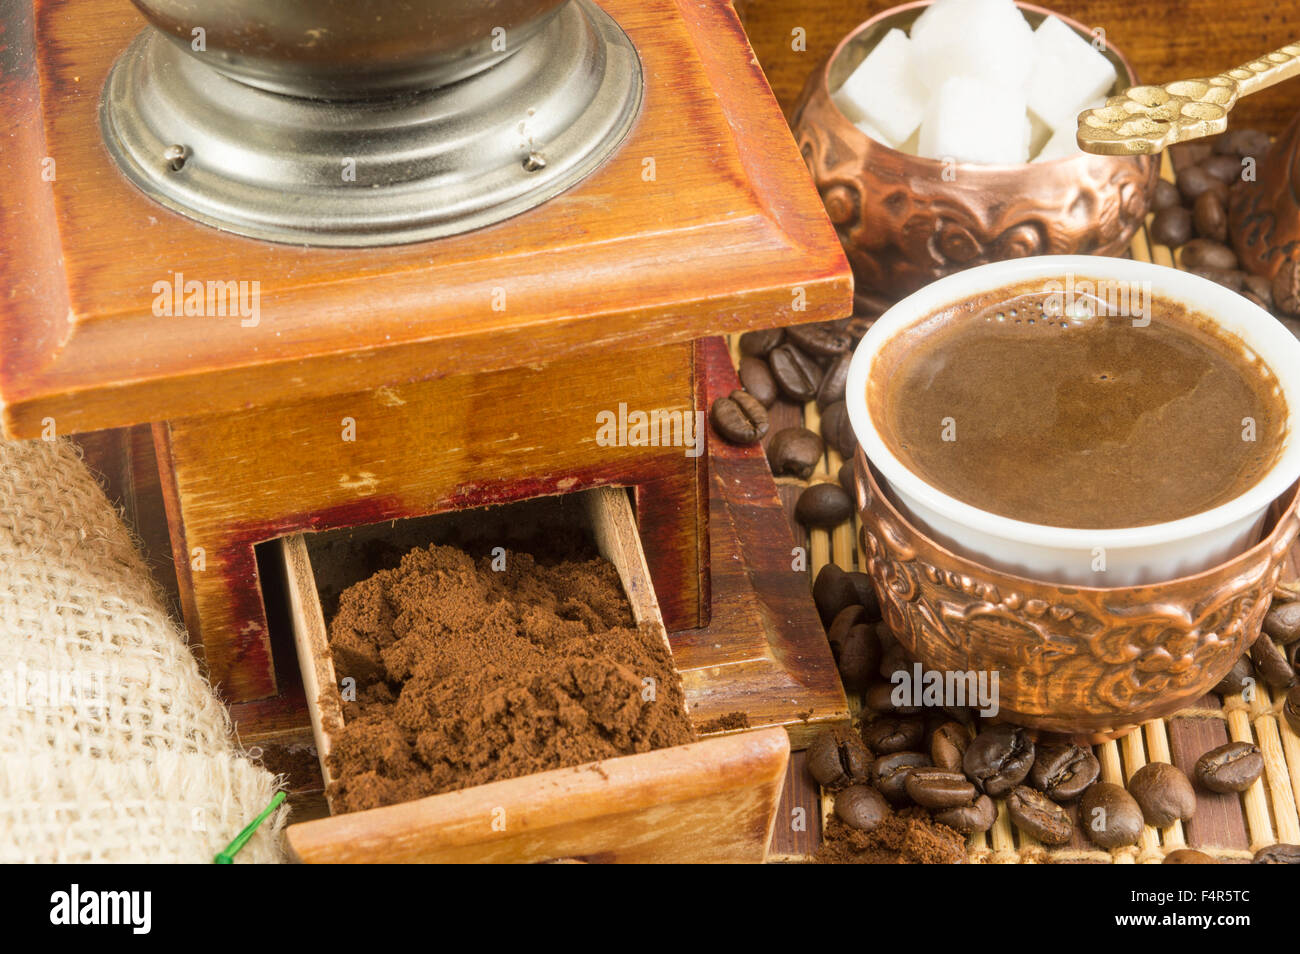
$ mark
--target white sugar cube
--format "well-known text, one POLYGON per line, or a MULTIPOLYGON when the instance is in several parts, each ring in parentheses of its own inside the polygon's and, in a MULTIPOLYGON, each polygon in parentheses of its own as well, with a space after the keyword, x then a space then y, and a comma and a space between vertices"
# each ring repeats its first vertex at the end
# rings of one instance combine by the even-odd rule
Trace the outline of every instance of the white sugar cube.
POLYGON ((892 145, 906 140, 921 123, 925 107, 924 89, 916 82, 911 66, 911 42, 902 30, 892 29, 884 36, 858 66, 835 94, 834 103, 855 123, 865 122, 882 133, 886 142, 892 145))
POLYGON ((1055 132, 1034 158, 1035 162, 1053 160, 1078 155, 1082 153, 1077 144, 1075 127, 1064 125, 1055 132))
POLYGON ((1028 104, 1031 111, 1055 130, 1074 126, 1078 113, 1091 102, 1106 95, 1115 83, 1116 73, 1112 63, 1085 39, 1055 16, 1048 16, 1033 33, 1033 62, 1028 85, 1028 104))
POLYGON ((896 148, 898 144, 878 128, 874 126, 867 120, 863 120, 855 123, 856 128, 875 141, 891 147, 896 148))
POLYGON ((1012 0, 937 0, 913 25, 911 37, 913 43, 911 60, 917 80, 931 90, 937 89, 954 76, 971 76, 1019 89, 1027 82, 1032 65, 1034 32, 1012 0))
POLYGON ((1027 119, 1025 95, 1019 90, 972 77, 953 77, 945 82, 932 97, 922 124, 918 148, 919 154, 927 157, 977 163, 1004 164, 1022 163, 1028 160, 1030 125, 1027 119))

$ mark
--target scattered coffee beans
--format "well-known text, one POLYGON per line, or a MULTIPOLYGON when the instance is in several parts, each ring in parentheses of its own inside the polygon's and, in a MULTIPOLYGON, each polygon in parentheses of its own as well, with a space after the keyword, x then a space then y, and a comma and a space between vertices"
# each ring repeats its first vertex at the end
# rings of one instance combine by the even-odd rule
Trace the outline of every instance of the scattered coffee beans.
POLYGON ((836 483, 817 483, 807 488, 800 494, 795 507, 795 516, 798 521, 808 527, 832 528, 848 520, 852 516, 853 508, 852 498, 836 483))
POLYGON ((838 481, 843 488, 852 496, 856 496, 856 487, 853 461, 847 458, 840 466, 837 476, 838 481))
POLYGON ((1069 815, 1065 810, 1036 789, 1018 784, 1007 798, 1007 807, 1012 822, 1023 832, 1048 845, 1061 845, 1069 841, 1073 833, 1073 824, 1069 815))
POLYGON ((1027 776, 1034 760, 1034 744, 1024 729, 1004 724, 986 729, 974 738, 963 756, 963 768, 967 776, 986 794, 996 797, 1007 794, 1027 776))
POLYGON ((747 332, 741 335, 738 344, 741 354, 761 358, 767 357, 774 348, 781 344, 784 338, 784 331, 780 328, 770 328, 747 332))
POLYGON ((1199 236, 1221 243, 1227 240, 1227 216, 1224 200, 1213 192, 1208 191, 1201 194, 1195 201, 1193 214, 1196 231, 1199 236))
POLYGON ((829 627, 840 613, 849 607, 862 605, 858 589, 851 575, 836 564, 828 562, 819 572, 813 583, 812 594, 824 627, 829 627))
POLYGON ((766 408, 770 408, 775 403, 779 396, 778 388, 766 362, 760 358, 745 355, 740 361, 738 368, 738 376, 743 389, 766 408))
POLYGON ((1120 785, 1104 782, 1096 782, 1083 793, 1080 806, 1080 822, 1088 836, 1098 847, 1111 848, 1135 844, 1140 837, 1143 825, 1142 811, 1134 798, 1120 785))
POLYGON ((804 479, 810 477, 824 453, 824 446, 821 438, 811 430, 801 427, 788 427, 775 433, 768 445, 767 454, 772 473, 777 476, 789 474, 804 479))
POLYGON ((1243 655, 1237 661, 1227 675, 1216 686, 1214 691, 1222 695, 1229 695, 1239 693, 1255 683, 1255 673, 1249 655, 1243 655))
POLYGON ((821 383, 822 371, 815 361, 789 342, 776 347, 769 355, 770 370, 781 392, 795 402, 804 403, 814 398, 821 383))
POLYGON ((1182 198, 1176 186, 1167 180, 1161 179, 1157 183, 1153 196, 1152 205, 1152 211, 1157 212, 1180 205, 1182 198))
POLYGON ((1057 802, 1071 801, 1078 798, 1100 776, 1100 764, 1089 748, 1067 743, 1054 743, 1037 748, 1033 765, 1028 776, 1029 783, 1057 802))
POLYGON ((786 328, 786 337, 804 353, 813 357, 830 358, 847 353, 852 345, 852 339, 840 326, 838 322, 826 322, 814 324, 790 326, 786 328))
POLYGON ((849 826, 864 831, 871 831, 883 822, 891 813, 891 809, 881 794, 869 786, 856 784, 842 790, 835 796, 834 809, 837 816, 849 826))
POLYGON ((881 756, 875 760, 871 767, 871 778, 876 787, 891 804, 898 805, 906 804, 910 799, 906 789, 906 781, 912 770, 930 765, 930 758, 923 753, 911 751, 902 751, 881 756))
POLYGON ((869 776, 871 765, 871 753, 856 732, 847 727, 834 727, 819 734, 811 743, 806 754, 808 770, 815 780, 824 787, 834 790, 856 783, 865 782, 869 776))
POLYGON ((1266 635, 1259 635, 1250 652, 1252 662, 1261 679, 1270 686, 1279 689, 1288 689, 1296 684, 1296 673, 1283 652, 1273 640, 1266 635))
POLYGON ((934 810, 954 808, 972 803, 978 794, 974 785, 960 772, 952 772, 936 767, 917 767, 912 770, 905 780, 905 789, 909 797, 919 805, 934 810))
POLYGON ((1158 828, 1165 828, 1176 820, 1187 820, 1194 816, 1196 808, 1196 797, 1191 782, 1181 770, 1169 763, 1151 763, 1138 770, 1129 781, 1128 788, 1140 807, 1147 823, 1158 828))
POLYGON ((1203 194, 1208 192, 1217 196, 1226 201, 1227 195, 1227 188, 1226 184, 1212 175, 1199 165, 1194 165, 1183 169, 1176 176, 1176 183, 1181 194, 1186 201, 1193 202, 1203 194))
POLYGON ((1300 639, 1300 601, 1284 603, 1274 603, 1266 615, 1263 624, 1263 631, 1281 645, 1288 645, 1300 639))
POLYGON ((1216 864, 1215 859, 1199 850, 1184 848, 1169 852, 1163 859, 1162 864, 1216 864))
POLYGON ((864 624, 851 626, 839 644, 832 643, 832 652, 843 683, 848 689, 858 689, 866 685, 874 674, 879 664, 880 652, 878 642, 875 638, 872 628, 864 624))
POLYGON ((893 697, 895 687, 891 683, 877 682, 868 687, 864 699, 866 707, 874 712, 885 713, 891 713, 897 715, 916 715, 922 712, 921 707, 913 706, 896 706, 893 697))
POLYGON ((1192 269, 1208 268, 1234 271, 1238 266, 1238 258, 1231 248, 1219 242, 1204 238, 1189 240, 1180 250, 1180 262, 1185 268, 1192 269))
POLYGON ((1178 247, 1189 241, 1193 236, 1193 213, 1179 204, 1162 209, 1154 215, 1150 228, 1150 236, 1153 241, 1171 247, 1178 247))
POLYGON ((917 750, 924 736, 924 721, 916 717, 883 715, 865 724, 862 729, 863 739, 873 752, 883 754, 917 750))
POLYGON ((851 361, 851 354, 846 352, 833 360, 824 374, 816 396, 816 403, 818 408, 823 411, 828 407, 834 404, 845 400, 847 378, 849 365, 851 361))
POLYGON ((766 435, 769 424, 767 412, 762 403, 742 390, 736 389, 727 397, 715 400, 710 411, 710 420, 716 432, 728 442, 740 445, 749 445, 757 442, 766 435))
POLYGON ((841 400, 827 407, 821 418, 820 425, 821 434, 827 445, 834 448, 846 460, 851 459, 857 446, 857 440, 850 421, 846 403, 841 400))
POLYGON ((1263 770, 1263 759, 1259 749, 1255 744, 1237 741, 1228 743, 1206 752, 1196 762, 1193 773, 1197 782, 1210 791, 1221 793, 1245 791, 1259 778, 1263 770))
POLYGON ((963 757, 971 739, 968 729, 958 721, 948 721, 937 726, 931 736, 930 755, 935 765, 948 771, 958 772, 962 770, 963 757))
POLYGON ((986 832, 991 828, 996 820, 996 808, 991 798, 986 795, 979 795, 971 804, 940 811, 934 814, 934 820, 964 833, 986 832))
POLYGON ((1256 852, 1252 860, 1252 864, 1300 864, 1300 845, 1284 844, 1280 843, 1263 848, 1256 852))

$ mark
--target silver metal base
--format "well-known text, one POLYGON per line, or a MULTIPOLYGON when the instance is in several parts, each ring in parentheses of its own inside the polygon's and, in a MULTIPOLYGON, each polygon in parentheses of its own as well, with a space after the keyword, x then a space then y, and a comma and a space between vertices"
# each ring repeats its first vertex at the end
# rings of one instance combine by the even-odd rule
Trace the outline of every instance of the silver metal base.
POLYGON ((643 87, 642 69, 633 44, 612 19, 589 0, 572 0, 544 29, 503 62, 454 84, 380 100, 327 102, 274 93, 238 82, 181 50, 152 27, 138 36, 111 70, 99 111, 104 143, 126 176, 148 195, 180 214, 223 230, 268 241, 317 246, 363 247, 421 241, 483 227, 529 210, 578 182, 602 163, 624 139, 639 110, 643 87))

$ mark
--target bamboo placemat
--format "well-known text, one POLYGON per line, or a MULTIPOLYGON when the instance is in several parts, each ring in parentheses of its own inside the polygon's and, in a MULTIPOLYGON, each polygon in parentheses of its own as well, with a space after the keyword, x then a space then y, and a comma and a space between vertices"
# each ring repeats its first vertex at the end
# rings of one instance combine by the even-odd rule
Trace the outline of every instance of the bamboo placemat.
MULTIPOLYGON (((998 820, 989 832, 972 836, 967 843, 971 863, 1159 863, 1169 851, 1193 847, 1223 862, 1247 862, 1257 849, 1279 842, 1300 844, 1300 814, 1297 810, 1297 795, 1300 791, 1300 739, 1280 715, 1284 695, 1260 683, 1252 700, 1208 694, 1196 705, 1165 719, 1147 722, 1121 739, 1094 746, 1103 780, 1123 784, 1148 762, 1171 762, 1189 774, 1201 753, 1228 741, 1255 742, 1262 751, 1266 770, 1246 793, 1219 795, 1197 789, 1198 804, 1195 818, 1160 829, 1146 827, 1137 845, 1111 850, 1098 849, 1087 840, 1075 816, 1075 837, 1069 845, 1050 848, 1019 832, 1011 822, 1003 800, 998 799, 998 820)), ((780 476, 775 481, 797 542, 807 548, 810 583, 822 566, 833 561, 845 569, 866 569, 858 544, 860 526, 857 516, 832 531, 805 529, 793 519, 794 502, 805 488, 818 482, 835 482, 843 458, 829 447, 815 473, 807 480, 780 476)), ((813 401, 801 407, 780 401, 771 409, 769 435, 785 427, 802 425, 819 433, 820 415, 813 401)), ((1150 216, 1131 244, 1131 257, 1168 266, 1176 265, 1169 248, 1149 241, 1150 216)), ((1300 576, 1300 545, 1291 553, 1282 578, 1292 581, 1300 576)), ((848 694, 855 719, 864 705, 860 695, 848 694)), ((1174 181, 1174 170, 1166 153, 1162 167, 1163 178, 1174 181)), ((830 815, 831 798, 821 795, 822 820, 830 815)), ((729 339, 733 361, 738 363, 737 339, 729 339)), ((771 860, 803 860, 789 855, 771 860)))

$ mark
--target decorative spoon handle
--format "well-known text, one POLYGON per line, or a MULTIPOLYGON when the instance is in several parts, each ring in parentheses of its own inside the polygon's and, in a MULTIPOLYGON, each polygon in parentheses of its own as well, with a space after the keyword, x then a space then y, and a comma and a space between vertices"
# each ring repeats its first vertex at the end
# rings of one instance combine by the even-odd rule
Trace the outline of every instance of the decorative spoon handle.
POLYGON ((1228 113, 1240 98, 1300 74, 1300 40, 1212 77, 1175 81, 1159 86, 1135 86, 1107 99, 1105 106, 1083 111, 1078 118, 1077 144, 1087 152, 1106 155, 1127 155, 1155 153, 1173 144, 1223 132, 1226 128, 1228 113))

